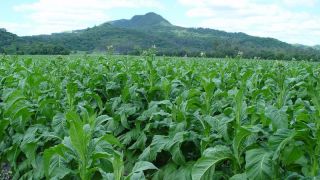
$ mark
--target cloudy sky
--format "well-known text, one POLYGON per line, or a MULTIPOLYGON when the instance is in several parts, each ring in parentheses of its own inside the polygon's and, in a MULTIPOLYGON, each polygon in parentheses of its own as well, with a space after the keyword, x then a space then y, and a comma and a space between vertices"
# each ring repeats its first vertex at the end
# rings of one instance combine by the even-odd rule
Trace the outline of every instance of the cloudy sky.
POLYGON ((320 0, 0 0, 0 27, 5 28, 9 31, 21 35, 30 35, 47 34, 90 27, 112 20, 126 18, 130 18, 136 14, 144 14, 148 12, 155 12, 161 15, 173 24, 188 27, 205 27, 232 32, 244 32, 251 35, 276 38, 291 43, 297 43, 309 45, 320 44, 320 0))

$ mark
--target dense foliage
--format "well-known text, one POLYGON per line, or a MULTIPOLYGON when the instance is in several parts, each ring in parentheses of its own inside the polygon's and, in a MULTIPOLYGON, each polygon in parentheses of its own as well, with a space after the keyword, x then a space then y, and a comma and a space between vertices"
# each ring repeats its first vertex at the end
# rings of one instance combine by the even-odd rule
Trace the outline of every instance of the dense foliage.
MULTIPOLYGON (((162 17, 154 13, 149 13, 145 15, 135 16, 129 20, 120 20, 109 22, 90 28, 61 33, 55 33, 51 35, 44 35, 21 37, 10 34, 16 37, 8 44, 1 46, 2 41, 8 42, 7 38, 8 34, 0 34, 0 51, 10 54, 50 54, 50 51, 41 50, 41 45, 57 46, 72 51, 101 52, 105 51, 106 47, 111 45, 115 48, 115 53, 123 54, 140 55, 142 51, 149 48, 154 45, 159 48, 158 55, 179 56, 200 56, 202 51, 208 57, 218 57, 222 58, 229 57, 235 57, 239 52, 243 52, 243 57, 248 58, 252 58, 288 60, 294 59, 299 60, 320 60, 320 50, 315 48, 304 46, 296 46, 270 38, 263 38, 251 36, 243 33, 229 33, 212 29, 198 28, 186 28, 173 25, 162 17), (38 53, 31 53, 32 50, 38 53)), ((65 50, 55 54, 65 54, 65 50)))
POLYGON ((8 32, 4 29, 0 29, 0 54, 16 54, 21 55, 25 54, 36 55, 66 55, 70 54, 70 50, 66 48, 63 44, 46 42, 40 42, 32 40, 26 40, 23 38, 19 37, 16 35, 8 32))
POLYGON ((316 48, 314 49, 320 50, 320 45, 317 45, 313 47, 316 48))
POLYGON ((208 59, 192 59, 156 58, 147 54, 145 57, 124 57, 34 56, 30 58, 26 56, 2 57, 0 63, 1 102, 0 115, 0 164, 7 167, 6 175, 1 174, 0 178, 12 174, 14 179, 102 179, 179 179, 183 180, 232 179, 290 179, 319 178, 320 132, 320 64, 300 62, 252 61, 229 59, 216 60, 208 59))

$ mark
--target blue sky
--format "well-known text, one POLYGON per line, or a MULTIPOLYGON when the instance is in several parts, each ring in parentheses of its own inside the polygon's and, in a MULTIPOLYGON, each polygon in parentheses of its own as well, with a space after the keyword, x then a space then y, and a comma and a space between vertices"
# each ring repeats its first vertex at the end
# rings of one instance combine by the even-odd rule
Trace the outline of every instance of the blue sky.
POLYGON ((310 45, 320 44, 320 0, 0 0, 0 27, 6 28, 9 31, 21 35, 30 35, 47 34, 84 28, 98 25, 107 21, 125 18, 130 18, 134 15, 139 14, 144 14, 148 12, 155 12, 161 15, 173 24, 186 27, 205 27, 232 32, 244 32, 251 35, 276 38, 286 42, 310 45))

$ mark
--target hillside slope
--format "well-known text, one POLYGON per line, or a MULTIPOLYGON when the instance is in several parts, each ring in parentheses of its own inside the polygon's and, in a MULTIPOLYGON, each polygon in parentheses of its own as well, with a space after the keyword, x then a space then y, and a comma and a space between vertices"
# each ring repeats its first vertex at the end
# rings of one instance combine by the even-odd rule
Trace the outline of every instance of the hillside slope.
POLYGON ((20 37, 14 36, 15 40, 11 43, 3 43, 0 35, 2 49, 9 54, 17 53, 17 49, 23 53, 30 53, 30 46, 34 49, 44 46, 64 48, 74 51, 85 51, 89 52, 98 51, 105 51, 106 46, 113 45, 116 53, 123 54, 139 54, 144 50, 154 45, 157 47, 158 55, 191 56, 199 56, 202 51, 208 56, 213 57, 224 57, 229 56, 234 57, 241 51, 244 57, 249 58, 259 57, 265 59, 320 59, 320 50, 310 47, 303 47, 296 46, 271 38, 264 38, 251 36, 244 33, 231 33, 205 28, 186 28, 173 25, 161 16, 154 13, 148 13, 144 15, 137 15, 128 20, 125 19, 107 22, 101 25, 81 30, 77 30, 67 33, 56 33, 49 35, 44 35, 20 37))
POLYGON ((316 45, 312 47, 316 49, 319 50, 320 50, 320 45, 316 45))

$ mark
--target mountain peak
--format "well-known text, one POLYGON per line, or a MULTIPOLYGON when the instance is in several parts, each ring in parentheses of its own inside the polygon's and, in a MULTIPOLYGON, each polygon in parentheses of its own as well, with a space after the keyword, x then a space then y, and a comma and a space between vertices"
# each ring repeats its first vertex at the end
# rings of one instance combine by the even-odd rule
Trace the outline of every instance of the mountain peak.
POLYGON ((130 20, 125 19, 113 21, 109 23, 113 25, 113 26, 125 28, 139 28, 143 27, 143 28, 147 27, 156 26, 171 26, 171 23, 165 19, 160 15, 157 14, 153 12, 149 12, 144 15, 137 15, 133 16, 130 20))

